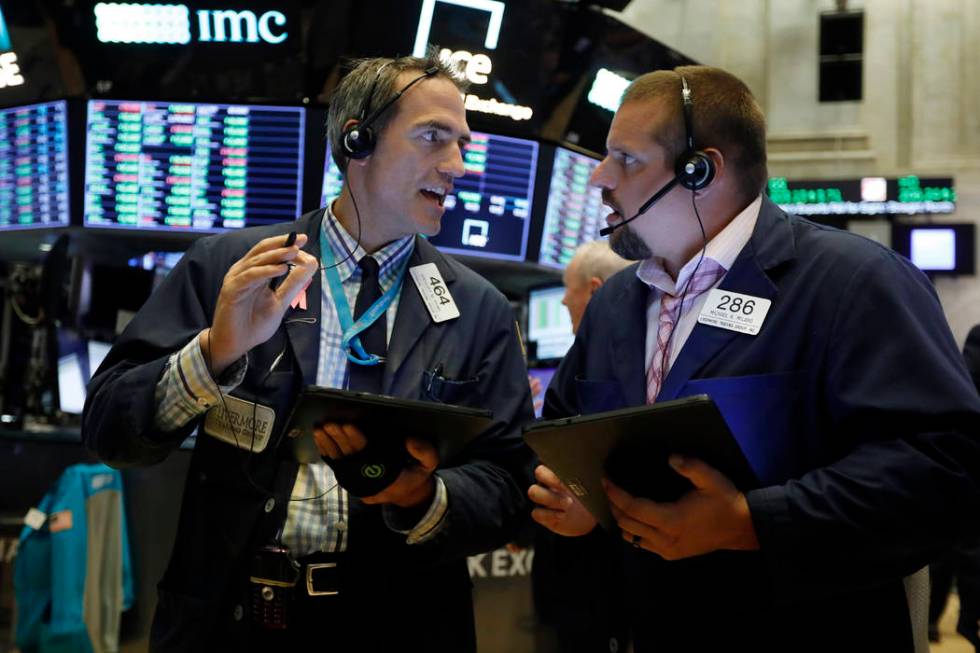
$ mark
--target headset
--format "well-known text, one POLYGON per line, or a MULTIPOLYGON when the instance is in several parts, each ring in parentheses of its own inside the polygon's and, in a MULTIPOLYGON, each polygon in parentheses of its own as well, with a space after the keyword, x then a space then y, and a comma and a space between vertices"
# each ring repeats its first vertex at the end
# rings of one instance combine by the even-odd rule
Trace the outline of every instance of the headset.
POLYGON ((345 128, 341 136, 341 148, 345 156, 351 159, 362 159, 371 155, 376 147, 377 137, 371 125, 410 88, 419 82, 435 75, 440 70, 435 66, 428 68, 420 75, 407 84, 393 96, 374 111, 368 114, 369 109, 374 93, 382 72, 389 62, 379 67, 360 112, 355 123, 345 128))
POLYGON ((598 235, 605 237, 640 217, 668 193, 679 183, 684 188, 692 191, 692 202, 694 192, 703 189, 708 186, 715 176, 715 164, 704 151, 696 149, 693 131, 693 97, 689 86, 684 76, 678 73, 681 83, 683 117, 685 128, 685 149, 675 162, 674 176, 643 203, 634 215, 614 225, 601 228, 598 235))
POLYGON ((715 175, 715 165, 709 156, 704 152, 696 148, 693 129, 693 99, 691 90, 684 76, 678 73, 682 86, 683 115, 685 127, 686 149, 678 158, 675 164, 675 174, 679 183, 685 188, 694 191, 700 190, 708 186, 715 175))

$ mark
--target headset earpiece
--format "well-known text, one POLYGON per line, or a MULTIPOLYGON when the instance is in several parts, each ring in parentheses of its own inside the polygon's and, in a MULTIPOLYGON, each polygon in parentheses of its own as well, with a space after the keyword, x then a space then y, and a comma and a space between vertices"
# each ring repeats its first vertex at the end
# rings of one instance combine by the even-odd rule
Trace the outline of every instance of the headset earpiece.
POLYGON ((360 160, 370 156, 374 150, 376 143, 376 139, 373 131, 370 125, 362 125, 361 121, 349 126, 342 131, 341 145, 344 155, 350 159, 360 160))
POLYGON ((687 150, 676 161, 675 173, 680 185, 687 189, 694 191, 700 190, 708 186, 714 177, 715 171, 714 163, 706 153, 696 150, 687 150))
POLYGON ((376 146, 377 140, 371 125, 410 88, 419 82, 435 75, 439 72, 439 68, 435 66, 428 68, 420 75, 411 81, 387 101, 370 114, 368 113, 374 93, 382 72, 391 62, 387 62, 379 67, 360 112, 354 123, 343 130, 341 136, 341 148, 345 156, 351 159, 364 159, 372 154, 376 146))
POLYGON ((694 139, 693 126, 693 97, 689 86, 683 75, 679 75, 682 83, 682 104, 685 127, 686 149, 675 162, 675 174, 680 184, 685 188, 694 191, 700 190, 708 186, 715 176, 715 164, 706 153, 696 148, 694 139))

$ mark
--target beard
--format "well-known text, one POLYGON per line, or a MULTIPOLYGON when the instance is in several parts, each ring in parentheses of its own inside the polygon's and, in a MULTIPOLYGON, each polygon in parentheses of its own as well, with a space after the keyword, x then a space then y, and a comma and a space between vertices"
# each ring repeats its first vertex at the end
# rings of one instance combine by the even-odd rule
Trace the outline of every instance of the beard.
POLYGON ((611 250, 626 260, 638 261, 650 258, 654 255, 648 246, 632 228, 629 224, 616 230, 611 236, 609 240, 611 250))

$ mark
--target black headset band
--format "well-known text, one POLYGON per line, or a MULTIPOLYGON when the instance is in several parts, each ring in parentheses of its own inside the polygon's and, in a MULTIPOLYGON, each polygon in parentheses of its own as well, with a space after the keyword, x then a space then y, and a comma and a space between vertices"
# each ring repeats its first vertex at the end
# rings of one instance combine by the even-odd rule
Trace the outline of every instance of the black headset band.
POLYGON ((681 92, 682 96, 682 104, 683 116, 685 127, 686 149, 689 151, 695 151, 694 135, 693 128, 693 104, 692 93, 687 81, 684 76, 678 73, 682 86, 681 92))
POLYGON ((389 63, 385 63, 379 69, 368 95, 364 106, 362 109, 359 127, 362 129, 370 125, 375 121, 406 92, 413 86, 423 80, 433 76, 440 70, 435 66, 425 69, 423 73, 410 81, 399 91, 371 113, 365 117, 363 116, 369 108, 374 92, 382 71, 389 63))

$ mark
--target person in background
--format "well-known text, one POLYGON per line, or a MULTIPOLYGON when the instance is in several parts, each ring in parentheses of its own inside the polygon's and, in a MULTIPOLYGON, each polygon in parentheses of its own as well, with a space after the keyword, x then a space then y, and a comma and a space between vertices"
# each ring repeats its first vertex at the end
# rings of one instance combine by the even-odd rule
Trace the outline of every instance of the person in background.
POLYGON ((904 581, 957 540, 980 535, 980 402, 930 280, 902 256, 865 238, 786 214, 763 194, 767 179, 765 118, 744 82, 715 67, 687 66, 642 75, 629 84, 609 130, 606 156, 591 177, 613 211, 607 219, 613 251, 638 262, 611 278, 590 301, 573 344, 545 394, 546 419, 601 412, 703 394, 711 395, 757 475, 758 487, 739 487, 703 461, 674 454, 666 461, 650 461, 650 474, 680 474, 691 487, 677 502, 658 502, 626 492, 615 478, 604 486, 618 529, 607 533, 547 466, 539 466, 530 492, 536 521, 562 536, 603 538, 616 543, 624 566, 624 602, 636 653, 655 651, 883 651, 909 653, 927 643, 925 606, 911 605, 904 581))
MULTIPOLYGON (((586 242, 578 248, 566 267, 562 277, 565 290, 562 302, 569 314, 573 333, 577 331, 586 307, 592 296, 607 279, 631 263, 611 250, 607 242, 603 240, 586 242)), ((532 396, 535 400, 535 411, 539 414, 541 406, 538 402, 543 402, 543 388, 540 380, 533 376, 528 376, 532 396)))
MULTIPOLYGON (((534 534, 535 559, 532 569, 532 588, 537 621, 537 653, 561 652, 566 653, 625 650, 628 637, 621 583, 621 568, 607 540, 601 537, 563 538, 538 525, 534 534)), ((612 276, 631 263, 612 251, 605 239, 585 243, 578 248, 564 271, 563 280, 565 291, 563 302, 571 318, 573 332, 577 332, 588 303, 596 291, 612 276)), ((540 394, 533 389, 535 380, 532 376, 532 397, 540 394)))
POLYGON ((475 627, 466 557, 502 546, 526 520, 532 456, 520 438, 520 427, 533 418, 524 362, 509 302, 486 280, 439 251, 421 236, 439 233, 445 198, 465 171, 461 151, 470 138, 459 80, 439 58, 361 60, 343 80, 331 100, 327 129, 333 157, 345 175, 342 193, 332 204, 289 222, 199 239, 130 323, 90 384, 82 429, 87 445, 113 465, 153 464, 172 453, 197 428, 174 549, 160 589, 150 646, 152 651, 285 651, 289 650, 475 652, 475 627), (285 426, 297 395, 309 384, 492 410, 493 424, 452 460, 441 460, 427 439, 372 438, 349 424, 323 424, 315 430, 316 447, 299 452, 285 426))
POLYGON ((632 263, 616 254, 605 240, 597 240, 585 243, 578 248, 562 274, 565 292, 562 302, 567 309, 572 323, 573 334, 577 332, 588 303, 597 290, 613 275, 632 263))

